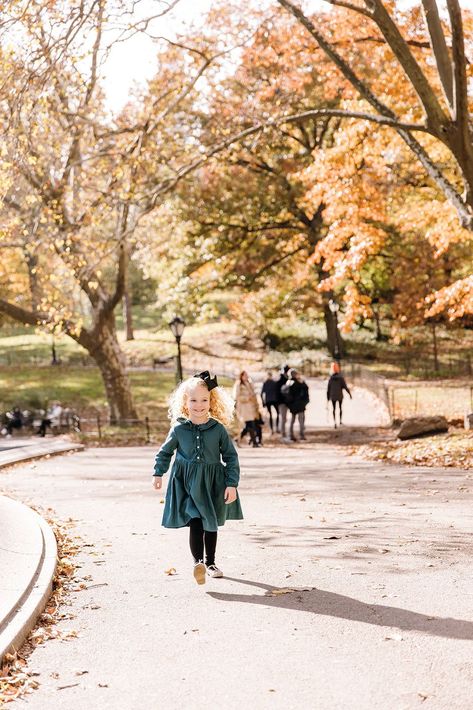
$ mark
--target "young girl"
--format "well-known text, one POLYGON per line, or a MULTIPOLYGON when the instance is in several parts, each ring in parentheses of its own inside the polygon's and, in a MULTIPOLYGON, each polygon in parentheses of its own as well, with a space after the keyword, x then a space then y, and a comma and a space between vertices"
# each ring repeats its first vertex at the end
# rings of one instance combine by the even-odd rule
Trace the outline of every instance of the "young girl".
POLYGON ((232 441, 224 425, 230 424, 233 414, 234 402, 218 384, 216 377, 211 378, 209 372, 205 371, 182 382, 173 393, 170 400, 171 429, 166 440, 156 456, 154 471, 154 486, 156 490, 161 490, 163 474, 168 470, 173 453, 177 450, 167 489, 162 525, 168 528, 190 527, 189 543, 194 560, 194 576, 198 584, 204 584, 206 572, 210 577, 222 577, 223 573, 215 564, 215 555, 218 526, 222 526, 227 519, 242 519, 243 516, 237 492, 239 480, 239 465, 238 456, 232 441))

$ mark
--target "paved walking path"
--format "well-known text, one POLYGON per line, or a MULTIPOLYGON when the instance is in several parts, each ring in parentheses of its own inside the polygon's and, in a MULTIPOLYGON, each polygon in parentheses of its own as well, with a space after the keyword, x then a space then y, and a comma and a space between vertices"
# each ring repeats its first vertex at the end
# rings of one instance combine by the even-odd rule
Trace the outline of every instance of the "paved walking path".
POLYGON ((85 544, 79 557, 82 588, 78 585, 59 629, 78 631, 78 639, 49 641, 34 652, 28 665, 39 674, 40 688, 17 705, 32 710, 63 708, 109 710, 205 708, 280 710, 407 710, 420 707, 438 710, 470 708, 473 695, 473 601, 471 579, 473 483, 466 472, 386 466, 344 455, 338 446, 310 443, 241 451, 243 473, 241 491, 246 521, 228 523, 219 536, 218 560, 227 576, 198 587, 192 577, 185 530, 172 531, 161 529, 162 495, 152 490, 149 477, 154 451, 150 448, 97 449, 40 462, 0 473, 0 486, 14 495, 54 509, 60 518, 76 518, 77 530, 85 544))
MULTIPOLYGON (((352 399, 345 393, 343 404, 343 421, 345 426, 375 427, 389 424, 389 416, 381 402, 368 390, 352 387, 352 399)), ((308 378, 307 381, 309 385, 310 399, 306 414, 308 425, 312 427, 333 427, 332 407, 328 405, 326 398, 327 378, 308 378)))

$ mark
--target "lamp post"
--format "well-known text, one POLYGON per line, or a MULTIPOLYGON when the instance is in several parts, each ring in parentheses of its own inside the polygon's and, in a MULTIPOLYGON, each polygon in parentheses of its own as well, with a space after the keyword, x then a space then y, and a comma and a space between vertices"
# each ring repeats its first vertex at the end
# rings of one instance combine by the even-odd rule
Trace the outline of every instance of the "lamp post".
POLYGON ((340 361, 341 359, 341 347, 339 330, 338 325, 338 314, 340 306, 339 306, 338 302, 333 299, 329 299, 329 308, 333 316, 335 325, 335 346, 333 355, 335 360, 340 361))
POLYGON ((181 351, 180 344, 184 329, 186 324, 183 319, 176 315, 173 320, 168 324, 176 340, 177 348, 177 372, 176 374, 178 383, 182 381, 183 377, 182 370, 181 355, 181 351))

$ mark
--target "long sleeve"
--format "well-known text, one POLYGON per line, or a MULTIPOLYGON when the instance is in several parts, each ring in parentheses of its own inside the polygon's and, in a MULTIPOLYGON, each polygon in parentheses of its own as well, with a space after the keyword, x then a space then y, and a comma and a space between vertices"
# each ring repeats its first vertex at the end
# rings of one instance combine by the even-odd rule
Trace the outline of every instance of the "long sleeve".
POLYGON ((347 385, 345 380, 342 376, 342 388, 343 390, 344 388, 351 397, 351 393, 350 390, 347 385))
POLYGON ((264 406, 266 403, 266 391, 267 389, 266 382, 265 382, 262 387, 261 392, 261 399, 264 406))
POLYGON ((310 401, 309 389, 307 384, 305 382, 304 385, 304 403, 307 405, 310 401))
POLYGON ((238 455, 232 440, 229 435, 226 429, 222 426, 220 438, 220 453, 226 468, 225 477, 227 486, 237 487, 239 482, 240 474, 240 469, 238 455))
POLYGON ((165 441, 156 455, 153 475, 161 477, 167 472, 174 452, 177 447, 178 443, 174 428, 171 428, 165 441))

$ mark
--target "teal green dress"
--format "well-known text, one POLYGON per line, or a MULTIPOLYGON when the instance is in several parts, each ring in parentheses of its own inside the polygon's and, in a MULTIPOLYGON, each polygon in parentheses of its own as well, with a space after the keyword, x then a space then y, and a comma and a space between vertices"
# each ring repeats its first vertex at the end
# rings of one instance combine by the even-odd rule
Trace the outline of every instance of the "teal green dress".
POLYGON ((176 455, 171 471, 167 489, 162 524, 168 528, 178 528, 187 526, 192 518, 201 518, 205 531, 215 531, 229 519, 238 520, 243 518, 239 497, 232 503, 227 505, 224 500, 224 491, 227 486, 238 487, 240 474, 238 456, 234 444, 224 426, 216 420, 211 418, 204 424, 193 424, 189 419, 179 418, 177 424, 170 430, 167 438, 155 457, 154 475, 162 477, 168 470, 174 451, 176 455))

